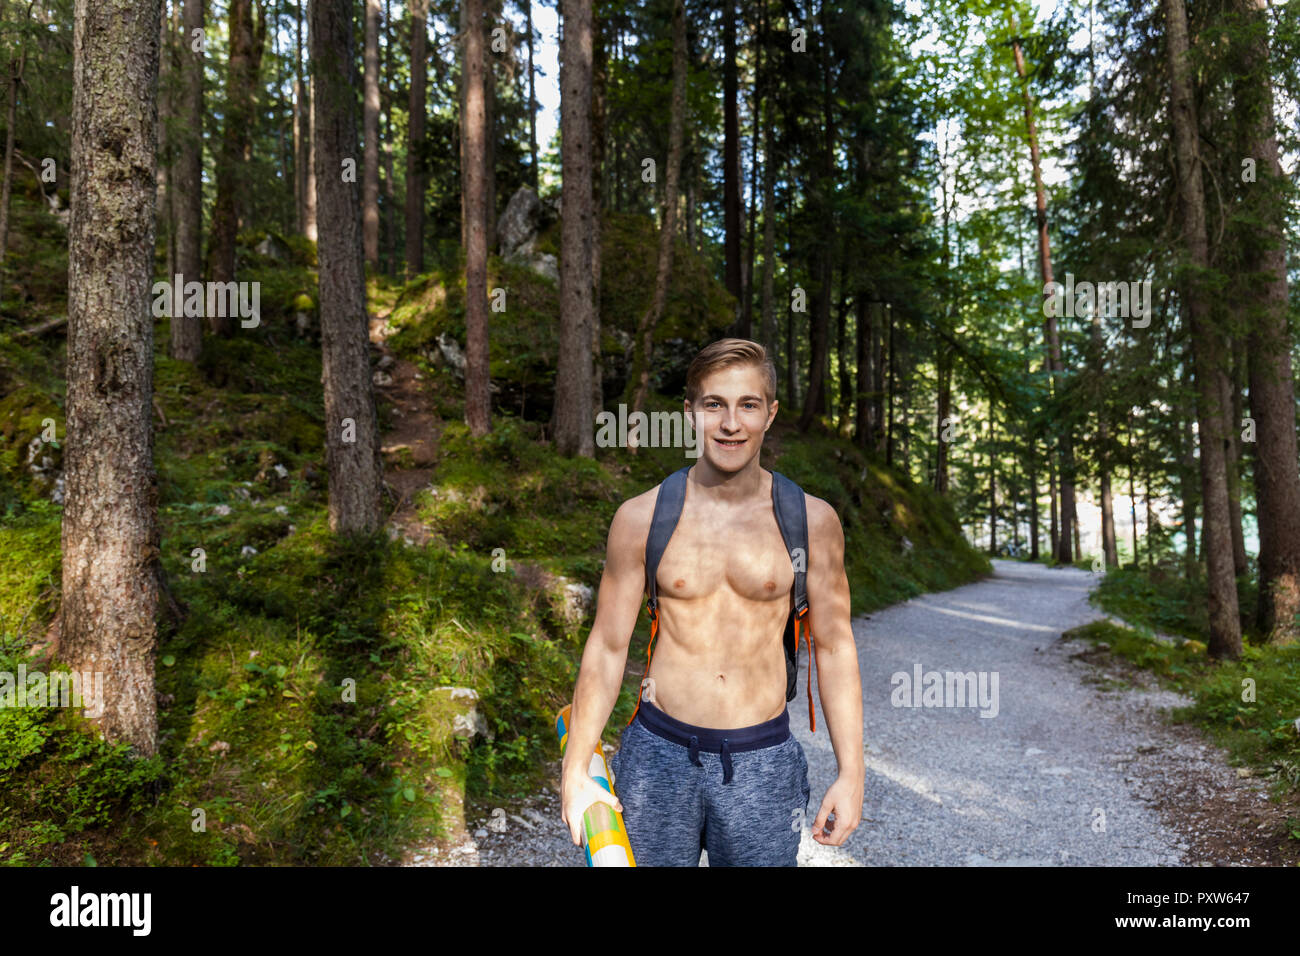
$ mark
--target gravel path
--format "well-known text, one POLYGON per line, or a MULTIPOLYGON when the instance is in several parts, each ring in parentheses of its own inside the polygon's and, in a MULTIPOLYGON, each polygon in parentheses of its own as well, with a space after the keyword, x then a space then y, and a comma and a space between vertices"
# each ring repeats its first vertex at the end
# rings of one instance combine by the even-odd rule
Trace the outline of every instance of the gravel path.
MULTIPOLYGON (((928 594, 853 621, 863 682, 867 778, 862 822, 844 847, 824 847, 813 840, 808 826, 837 770, 824 715, 818 713, 818 733, 808 732, 803 676, 791 707, 792 725, 807 754, 812 794, 798 862, 808 866, 911 865, 1173 865, 1262 862, 1245 849, 1203 851, 1197 822, 1166 813, 1164 819, 1180 820, 1177 832, 1162 821, 1162 797, 1172 787, 1254 812, 1267 802, 1256 781, 1240 779, 1219 753, 1186 728, 1172 728, 1162 719, 1164 709, 1190 702, 1166 691, 1104 689, 1086 645, 1059 640, 1061 632, 1103 616, 1086 602, 1096 577, 1085 571, 995 560, 993 577, 947 592, 928 594), (990 716, 982 718, 980 706, 895 706, 913 699, 896 688, 895 674, 913 675, 919 670, 983 674, 990 716)), ((414 854, 413 865, 583 865, 560 820, 557 795, 549 790, 523 806, 506 808, 504 832, 498 822, 414 854)))

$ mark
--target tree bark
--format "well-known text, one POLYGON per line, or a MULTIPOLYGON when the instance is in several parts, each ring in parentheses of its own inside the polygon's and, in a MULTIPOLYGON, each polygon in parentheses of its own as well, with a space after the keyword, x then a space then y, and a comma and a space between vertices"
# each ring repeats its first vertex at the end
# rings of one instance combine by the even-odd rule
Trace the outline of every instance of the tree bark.
POLYGON ((1094 373, 1093 394, 1098 412, 1098 446, 1097 463, 1100 493, 1102 549, 1106 570, 1118 568, 1117 542, 1114 523, 1108 413, 1105 397, 1105 346, 1100 309, 1094 309, 1091 319, 1091 340, 1094 356, 1094 373))
POLYGON ((368 534, 381 526, 379 505, 382 475, 376 408, 372 390, 360 206, 356 182, 342 182, 342 160, 358 155, 352 8, 350 0, 312 0, 309 6, 316 178, 320 233, 318 245, 319 281, 330 527, 337 534, 368 534))
MULTIPOLYGON (((0 182, 0 287, 1 289, 7 250, 12 174, 15 143, 16 113, 19 89, 22 83, 26 60, 26 45, 24 37, 21 51, 16 61, 10 64, 10 81, 8 87, 8 94, 6 116, 6 136, 2 182, 0 182)), ((30 16, 32 5, 29 1, 26 16, 30 16)))
MULTIPOLYGON (((205 0, 184 0, 183 33, 179 47, 179 93, 175 172, 176 248, 176 270, 187 282, 202 280, 202 173, 204 48, 194 49, 194 30, 203 31, 205 27, 205 0)), ((178 360, 194 362, 200 357, 202 346, 202 319, 198 316, 188 316, 182 313, 171 317, 170 357, 178 360)))
POLYGON ((1222 360, 1225 342, 1211 323, 1210 306, 1200 273, 1209 267, 1201 166, 1197 143, 1198 126, 1192 80, 1186 12, 1183 0, 1162 0, 1165 13, 1168 63, 1170 79, 1170 112, 1178 186, 1178 206, 1183 242, 1190 266, 1183 277, 1196 371, 1200 458, 1209 612, 1209 655, 1215 658, 1240 658, 1242 646, 1231 544, 1225 458, 1228 441, 1222 404, 1227 391, 1222 360))
POLYGON ((379 0, 365 0, 363 118, 363 196, 362 201, 364 257, 367 266, 377 268, 379 257, 379 155, 378 132, 380 104, 379 91, 379 28, 381 17, 379 0))
MULTIPOLYGON (((1037 225, 1041 273, 1046 297, 1048 284, 1054 281, 1047 221, 1045 189, 1043 184, 1039 147, 1031 97, 1026 79, 1025 63, 1019 39, 1014 39, 1012 48, 1017 72, 1022 81, 1024 109, 1035 187, 1037 225)), ((1060 521, 1053 521, 1053 550, 1057 562, 1067 564, 1072 563, 1071 530, 1075 515, 1072 444, 1068 432, 1059 439, 1060 471, 1060 521)), ((1050 377, 1054 393, 1060 388, 1058 376, 1063 373, 1058 327, 1055 316, 1049 314, 1045 319, 1045 335, 1047 342, 1050 377)))
POLYGON ((660 231, 655 285, 650 305, 642 315, 637 328, 637 343, 639 347, 635 367, 635 389, 631 406, 632 411, 644 410, 652 364, 654 331, 662 316, 666 301, 673 260, 681 163, 683 151, 687 60, 684 0, 675 0, 672 16, 673 55, 669 145, 662 224, 660 231))
POLYGON ((535 72, 533 60, 534 48, 534 33, 531 0, 524 0, 527 36, 528 76, 529 151, 530 157, 529 182, 535 193, 539 191, 539 181, 536 122, 537 101, 535 95, 535 72))
POLYGON ((155 229, 159 4, 156 0, 76 0, 73 15, 74 62, 68 280, 66 493, 61 532, 62 564, 59 657, 75 671, 104 674, 104 707, 98 722, 107 741, 129 743, 140 756, 151 756, 158 748, 154 673, 155 623, 161 568, 152 414, 153 324, 150 305, 155 229))
POLYGON ((428 0, 409 0, 409 12, 411 28, 411 75, 408 106, 409 116, 407 151, 405 214, 405 268, 408 281, 423 271, 424 158, 426 119, 426 81, 428 0))
POLYGON ((733 316, 733 330, 739 330, 741 298, 740 182, 738 175, 739 145, 735 35, 735 0, 723 0, 723 103, 724 125, 723 162, 723 190, 725 285, 736 301, 736 310, 733 316))
POLYGON ((871 313, 874 303, 869 302, 866 292, 859 291, 856 297, 856 379, 855 444, 865 452, 870 450, 872 438, 871 423, 871 401, 870 394, 872 386, 871 348, 873 329, 871 313))
POLYGON ((1257 183, 1247 186, 1246 205, 1263 228, 1253 231, 1246 244, 1247 272, 1261 277, 1248 285, 1249 336, 1248 340, 1250 408, 1256 424, 1255 475, 1259 537, 1259 598, 1258 625, 1272 644, 1281 645, 1300 640, 1300 496, 1293 375, 1287 319, 1288 290, 1284 225, 1284 204, 1276 199, 1276 186, 1282 179, 1270 81, 1266 4, 1261 0, 1235 0, 1235 8, 1243 18, 1244 70, 1239 72, 1236 112, 1244 128, 1245 156, 1256 157, 1262 174, 1257 183))
POLYGON ((467 337, 465 391, 465 420, 473 436, 480 437, 490 431, 490 397, 489 392, 487 270, 488 169, 486 159, 488 130, 485 106, 485 85, 490 72, 485 61, 483 0, 462 0, 466 31, 464 37, 464 89, 465 109, 462 115, 462 138, 465 163, 463 170, 466 247, 465 283, 467 337))
POLYGON ((593 311, 595 307, 591 278, 592 248, 592 139, 591 120, 593 32, 592 0, 560 0, 562 13, 561 70, 562 202, 560 282, 561 324, 555 399, 551 423, 557 449, 564 455, 594 457, 594 416, 591 401, 593 311))
POLYGON ((603 409, 603 367, 601 343, 601 292, 603 205, 603 173, 605 164, 606 110, 606 95, 608 68, 608 58, 603 25, 593 11, 593 82, 592 105, 592 208, 591 265, 592 284, 591 337, 593 371, 591 381, 593 414, 603 409))
MULTIPOLYGON (((236 239, 240 221, 239 200, 243 170, 250 145, 255 116, 254 100, 267 26, 265 12, 259 3, 256 25, 252 0, 229 0, 229 37, 230 51, 228 59, 226 113, 221 151, 217 167, 212 230, 212 279, 217 282, 232 282, 236 275, 236 239)), ((235 329, 234 316, 208 316, 210 326, 217 335, 230 336, 235 329)))

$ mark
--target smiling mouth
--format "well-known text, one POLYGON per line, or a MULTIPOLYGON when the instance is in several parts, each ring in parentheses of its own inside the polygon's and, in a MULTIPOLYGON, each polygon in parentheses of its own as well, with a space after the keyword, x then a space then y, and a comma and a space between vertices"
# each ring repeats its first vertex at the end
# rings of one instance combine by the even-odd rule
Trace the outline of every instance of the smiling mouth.
POLYGON ((726 448, 736 448, 745 443, 744 439, 730 439, 715 438, 714 441, 726 448))

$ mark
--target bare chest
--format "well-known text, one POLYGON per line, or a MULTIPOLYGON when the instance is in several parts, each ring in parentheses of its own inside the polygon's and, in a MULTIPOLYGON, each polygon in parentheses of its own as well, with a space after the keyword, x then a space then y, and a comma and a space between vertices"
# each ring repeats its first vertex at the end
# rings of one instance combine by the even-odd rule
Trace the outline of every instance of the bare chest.
POLYGON ((680 600, 702 600, 726 591, 745 600, 762 602, 787 599, 794 580, 792 562, 771 509, 751 509, 739 515, 692 509, 687 503, 659 566, 656 580, 659 595, 680 600))

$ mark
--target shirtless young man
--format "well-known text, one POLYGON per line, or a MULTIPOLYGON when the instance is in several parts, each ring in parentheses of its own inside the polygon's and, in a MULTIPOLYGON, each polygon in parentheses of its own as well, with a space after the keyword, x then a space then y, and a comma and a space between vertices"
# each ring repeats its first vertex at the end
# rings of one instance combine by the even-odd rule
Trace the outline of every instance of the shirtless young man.
MULTIPOLYGON (((599 799, 622 811, 637 865, 697 866, 702 847, 712 865, 795 865, 810 790, 804 751, 789 729, 784 630, 792 605, 793 567, 773 511, 772 474, 758 465, 763 437, 776 416, 775 371, 761 344, 728 338, 704 348, 688 368, 685 405, 702 443, 702 456, 689 473, 683 511, 656 573, 659 625, 648 688, 612 762, 617 799, 587 776, 587 761, 618 697, 633 627, 643 605, 646 541, 660 486, 624 502, 612 519, 595 620, 583 654, 573 702, 561 784, 562 815, 578 846, 584 810, 599 799)), ((840 772, 821 802, 811 830, 818 843, 839 846, 860 823, 864 786, 861 682, 850 618, 850 593, 843 564, 844 536, 838 516, 827 502, 805 494, 808 523, 807 590, 820 697, 840 772)))

